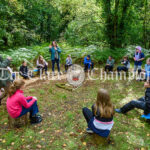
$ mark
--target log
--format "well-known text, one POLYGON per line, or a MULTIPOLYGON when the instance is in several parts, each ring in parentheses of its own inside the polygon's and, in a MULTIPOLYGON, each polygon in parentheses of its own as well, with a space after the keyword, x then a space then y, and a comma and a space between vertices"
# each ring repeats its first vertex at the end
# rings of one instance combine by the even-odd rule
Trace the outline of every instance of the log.
POLYGON ((26 114, 21 117, 17 118, 13 118, 8 115, 8 122, 9 128, 19 128, 19 127, 28 125, 28 117, 29 119, 28 114, 26 114))
POLYGON ((59 83, 55 84, 57 87, 62 88, 69 91, 73 91, 73 89, 68 87, 66 87, 66 85, 64 83, 58 84, 59 83))

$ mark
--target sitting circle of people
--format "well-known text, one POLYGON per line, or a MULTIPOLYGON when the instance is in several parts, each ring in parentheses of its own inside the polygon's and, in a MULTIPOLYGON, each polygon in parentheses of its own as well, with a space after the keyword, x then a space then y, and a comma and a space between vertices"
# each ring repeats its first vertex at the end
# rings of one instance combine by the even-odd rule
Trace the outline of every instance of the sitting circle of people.
MULTIPOLYGON (((138 71, 138 75, 142 72, 145 76, 145 80, 144 87, 146 88, 145 95, 137 100, 133 100, 123 106, 119 109, 114 109, 110 96, 108 91, 104 89, 99 89, 97 94, 97 98, 96 102, 92 106, 92 111, 85 107, 82 110, 84 116, 87 123, 88 128, 86 129, 87 133, 95 133, 103 137, 108 137, 112 128, 114 123, 113 118, 115 112, 124 114, 133 109, 136 108, 144 110, 144 115, 148 115, 150 112, 150 78, 149 80, 150 74, 150 58, 147 59, 144 70, 142 70, 142 62, 145 57, 141 47, 137 45, 135 53, 133 57, 134 63, 134 72, 138 71)), ((4 95, 0 94, 0 105, 2 100, 8 93, 7 103, 6 101, 7 110, 9 114, 12 118, 18 118, 24 115, 30 111, 30 121, 32 124, 41 122, 42 118, 39 112, 37 101, 36 97, 32 96, 24 97, 23 90, 25 86, 25 82, 23 79, 29 79, 34 76, 28 73, 29 71, 26 61, 23 61, 19 69, 19 74, 24 78, 20 80, 15 80, 14 74, 10 78, 10 72, 13 72, 11 68, 7 69, 10 65, 11 61, 11 56, 4 60, 0 55, 0 68, 5 68, 2 74, 2 70, 0 70, 0 74, 1 78, 0 83, 0 93, 6 92, 4 95)), ((60 56, 61 50, 57 44, 54 40, 49 47, 49 51, 51 54, 52 74, 55 75, 55 63, 57 64, 58 74, 61 75, 60 68, 60 56)), ((37 73, 43 73, 45 70, 45 75, 47 75, 48 67, 48 62, 40 55, 36 62, 37 68, 37 73)), ((124 56, 120 66, 117 67, 117 71, 119 76, 121 71, 128 72, 130 67, 130 63, 128 57, 124 56)), ((94 69, 94 64, 92 60, 90 55, 84 56, 84 71, 86 72, 94 69)), ((110 55, 106 62, 105 69, 104 67, 105 72, 113 72, 115 63, 115 60, 110 55)), ((73 65, 71 55, 68 55, 66 59, 65 68, 65 72, 67 72, 68 68, 73 65)))

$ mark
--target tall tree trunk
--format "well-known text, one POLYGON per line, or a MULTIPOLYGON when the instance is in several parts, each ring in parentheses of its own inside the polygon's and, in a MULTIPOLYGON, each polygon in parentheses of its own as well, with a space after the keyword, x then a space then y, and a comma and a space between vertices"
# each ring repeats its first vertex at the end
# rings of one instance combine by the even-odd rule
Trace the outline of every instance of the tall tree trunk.
POLYGON ((148 43, 147 38, 147 0, 144 0, 144 14, 143 27, 143 43, 145 47, 146 49, 147 47, 147 41, 148 43))
POLYGON ((115 6, 114 19, 114 43, 115 47, 118 47, 118 43, 117 39, 118 39, 117 33, 118 27, 118 10, 119 4, 119 0, 115 0, 115 6))
POLYGON ((122 45, 125 39, 125 31, 126 33, 125 26, 125 21, 127 16, 127 12, 130 5, 130 0, 124 0, 123 3, 122 14, 119 27, 119 32, 118 43, 119 45, 117 46, 122 47, 122 45))

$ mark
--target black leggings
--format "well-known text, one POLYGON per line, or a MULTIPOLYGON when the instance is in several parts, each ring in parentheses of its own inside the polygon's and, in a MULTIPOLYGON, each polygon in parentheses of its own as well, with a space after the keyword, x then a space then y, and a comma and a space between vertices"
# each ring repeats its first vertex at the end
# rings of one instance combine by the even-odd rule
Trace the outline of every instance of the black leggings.
POLYGON ((82 111, 84 116, 87 122, 87 125, 91 119, 92 119, 93 115, 91 110, 85 107, 82 109, 82 111))

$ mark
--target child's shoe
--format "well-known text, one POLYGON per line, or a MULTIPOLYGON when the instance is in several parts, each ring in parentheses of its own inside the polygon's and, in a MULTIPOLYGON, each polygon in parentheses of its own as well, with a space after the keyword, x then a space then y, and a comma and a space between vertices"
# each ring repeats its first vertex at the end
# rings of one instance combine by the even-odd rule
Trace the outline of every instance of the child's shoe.
POLYGON ((122 113, 121 110, 122 109, 116 109, 114 110, 118 113, 122 113))
POLYGON ((87 127, 86 132, 91 134, 94 133, 89 127, 88 129, 87 127))

